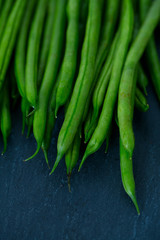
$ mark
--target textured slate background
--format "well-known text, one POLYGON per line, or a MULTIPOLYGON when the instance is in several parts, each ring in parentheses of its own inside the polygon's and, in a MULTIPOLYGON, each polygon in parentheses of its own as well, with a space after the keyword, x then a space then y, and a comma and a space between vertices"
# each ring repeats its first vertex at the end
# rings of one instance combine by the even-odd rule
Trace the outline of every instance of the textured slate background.
MULTIPOLYGON (((160 240, 160 135, 160 112, 159 106, 152 89, 148 89, 149 95, 148 99, 150 106, 150 110, 146 113, 135 112, 134 126, 136 141, 136 147, 134 157, 134 169, 138 201, 142 215, 137 216, 134 206, 124 191, 121 183, 119 161, 118 129, 115 129, 111 140, 108 154, 104 154, 105 145, 95 154, 90 157, 86 162, 80 173, 75 170, 71 180, 71 193, 68 192, 67 181, 64 164, 62 160, 54 175, 49 176, 49 171, 46 166, 42 152, 32 161, 25 163, 22 160, 29 156, 35 151, 36 144, 32 135, 28 141, 21 133, 21 116, 19 110, 13 114, 13 130, 8 145, 8 149, 5 155, 1 156, 0 163, 0 240, 29 239, 40 240, 48 239, 65 240, 104 240, 108 239, 117 240, 127 239, 132 240, 148 240, 152 239, 156 240, 160 240)), ((56 143, 58 132, 62 122, 62 118, 56 126, 52 141, 52 147, 49 154, 49 158, 52 166, 56 156, 56 143)), ((0 139, 0 146, 2 150, 2 139, 0 139)))

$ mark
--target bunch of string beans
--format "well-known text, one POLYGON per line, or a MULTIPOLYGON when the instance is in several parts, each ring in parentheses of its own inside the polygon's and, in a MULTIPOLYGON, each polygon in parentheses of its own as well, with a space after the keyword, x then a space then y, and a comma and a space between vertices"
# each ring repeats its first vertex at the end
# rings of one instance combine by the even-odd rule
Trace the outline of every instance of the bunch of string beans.
POLYGON ((7 146, 7 139, 11 130, 11 105, 21 98, 21 107, 23 123, 23 133, 26 125, 28 126, 28 137, 33 127, 33 133, 37 143, 37 151, 25 161, 32 159, 42 147, 46 161, 49 167, 48 154, 55 122, 60 107, 64 107, 65 117, 59 134, 57 146, 57 157, 51 172, 53 173, 61 159, 65 156, 67 175, 70 176, 79 159, 80 147, 83 140, 87 145, 85 152, 79 167, 79 171, 87 157, 97 151, 106 139, 106 150, 107 152, 111 133, 112 125, 116 122, 120 135, 120 165, 122 181, 125 190, 132 200, 139 214, 135 191, 135 185, 132 166, 132 157, 134 150, 135 142, 132 124, 134 107, 143 112, 148 111, 147 92, 148 78, 144 70, 144 65, 148 66, 148 70, 159 101, 160 101, 160 63, 154 37, 154 32, 160 20, 160 0, 142 0, 138 1, 128 0, 45 0, 6 0, 0 2, 0 118, 1 130, 4 141, 4 153, 7 146))

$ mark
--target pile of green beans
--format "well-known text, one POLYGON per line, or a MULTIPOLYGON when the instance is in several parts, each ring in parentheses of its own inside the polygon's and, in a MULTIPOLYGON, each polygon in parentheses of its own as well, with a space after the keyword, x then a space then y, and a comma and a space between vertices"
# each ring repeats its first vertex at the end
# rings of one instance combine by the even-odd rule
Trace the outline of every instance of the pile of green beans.
POLYGON ((99 150, 105 140, 107 153, 113 125, 117 125, 119 130, 120 154, 120 167, 122 182, 124 189, 135 205, 138 215, 140 212, 136 197, 135 185, 132 162, 133 151, 136 145, 133 130, 134 108, 144 113, 150 108, 147 102, 147 88, 150 78, 159 102, 160 100, 160 61, 155 40, 155 32, 160 19, 160 0, 142 0, 138 1, 126 0, 116 1, 108 0, 17 0, 0 1, 0 125, 4 144, 3 155, 7 148, 7 141, 11 131, 11 112, 21 101, 22 121, 22 133, 24 134, 27 125, 27 138, 32 131, 37 143, 37 148, 34 154, 23 161, 31 160, 42 148, 47 165, 50 169, 51 164, 48 157, 48 152, 50 148, 54 126, 59 117, 60 108, 64 108, 64 120, 57 141, 57 157, 49 174, 54 172, 62 158, 64 157, 70 190, 70 177, 80 158, 81 147, 85 142, 87 146, 79 166, 79 172, 87 157, 99 150))

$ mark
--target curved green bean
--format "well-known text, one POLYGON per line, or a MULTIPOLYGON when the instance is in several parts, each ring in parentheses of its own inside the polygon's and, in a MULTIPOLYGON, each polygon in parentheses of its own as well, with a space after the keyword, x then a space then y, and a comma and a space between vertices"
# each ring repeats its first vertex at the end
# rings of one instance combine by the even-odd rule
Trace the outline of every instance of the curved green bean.
MULTIPOLYGON (((146 48, 146 55, 148 68, 150 73, 152 82, 156 93, 159 101, 160 101, 160 61, 158 56, 158 52, 156 48, 155 40, 153 34, 152 37, 150 39, 146 48)), ((152 1, 150 0, 141 0, 140 3, 140 10, 141 20, 142 22, 145 20, 147 12, 148 12, 149 6, 150 6, 152 1)))
POLYGON ((67 8, 68 26, 66 36, 66 46, 64 58, 62 63, 61 72, 61 77, 57 91, 56 100, 56 106, 55 115, 56 117, 59 107, 65 105, 71 93, 73 85, 73 81, 75 76, 77 63, 77 59, 79 38, 79 20, 80 10, 81 0, 77 0, 77 1, 73 0, 69 0, 68 3, 67 8))
POLYGON ((130 0, 124 0, 122 9, 121 18, 120 33, 119 42, 116 49, 113 65, 111 77, 105 98, 98 124, 88 144, 84 155, 79 168, 79 171, 87 157, 98 150, 102 144, 108 134, 111 124, 118 93, 119 84, 122 70, 127 53, 128 47, 131 40, 133 27, 133 8, 130 0))
POLYGON ((135 142, 132 124, 132 112, 131 103, 132 93, 134 85, 136 85, 136 81, 134 79, 134 73, 137 65, 153 32, 155 28, 158 23, 160 16, 160 2, 159 0, 155 0, 152 5, 146 19, 140 29, 139 32, 132 45, 127 56, 121 79, 119 90, 118 109, 118 117, 120 134, 123 146, 129 152, 130 156, 132 156, 134 148, 135 142))
POLYGON ((29 0, 27 3, 27 5, 24 17, 23 18, 22 24, 19 35, 17 41, 16 49, 15 54, 15 72, 17 83, 18 89, 20 94, 24 99, 26 95, 25 92, 25 73, 26 55, 26 47, 28 38, 28 34, 30 26, 30 24, 36 1, 37 0, 29 0))
POLYGON ((25 84, 26 98, 33 108, 36 108, 37 102, 37 85, 38 65, 38 58, 40 46, 40 42, 42 33, 45 16, 46 10, 47 5, 46 0, 40 0, 38 4, 36 12, 33 21, 29 35, 29 39, 28 44, 26 61, 25 80, 25 84))
POLYGON ((1 40, 6 24, 8 16, 10 12, 13 2, 13 0, 5 0, 4 4, 0 3, 2 4, 1 8, 2 6, 0 17, 0 40, 1 40))
POLYGON ((70 176, 77 163, 79 159, 79 154, 80 150, 81 140, 80 136, 79 131, 78 131, 71 145, 65 155, 65 160, 67 171, 67 175, 70 176))
POLYGON ((104 25, 102 28, 102 30, 100 38, 100 46, 98 50, 96 61, 95 72, 95 78, 96 80, 101 70, 103 64, 106 58, 109 51, 114 34, 115 29, 118 15, 120 1, 118 0, 108 0, 107 2, 106 0, 105 12, 104 25))
POLYGON ((142 112, 146 112, 149 108, 149 106, 147 102, 146 98, 143 94, 139 88, 136 88, 135 99, 135 106, 138 110, 142 112))
POLYGON ((6 73, 11 57, 15 43, 17 35, 21 21, 22 17, 23 16, 26 4, 26 0, 22 1, 21 0, 17 0, 13 7, 11 12, 8 18, 4 32, 0 43, 0 85, 0 89, 1 89, 4 82, 6 73))
POLYGON ((118 40, 119 36, 119 32, 117 32, 117 33, 112 44, 109 54, 103 67, 98 80, 95 87, 93 94, 92 100, 93 104, 93 115, 92 120, 89 126, 87 127, 92 128, 92 124, 95 125, 95 123, 97 120, 99 113, 100 110, 104 100, 106 92, 106 90, 108 86, 111 75, 113 65, 113 61, 115 53, 118 40))
POLYGON ((31 157, 24 161, 26 161, 32 159, 39 151, 41 147, 45 132, 46 126, 47 114, 48 106, 52 91, 54 83, 56 79, 58 70, 62 55, 62 51, 63 47, 64 37, 66 21, 66 0, 58 0, 56 4, 55 19, 53 27, 52 37, 51 42, 48 59, 42 83, 40 88, 38 100, 38 104, 36 110, 34 114, 33 128, 33 132, 36 140, 37 142, 37 149, 35 153, 31 157))
POLYGON ((120 161, 121 175, 123 186, 126 192, 132 200, 136 208, 138 214, 140 214, 139 208, 138 205, 136 198, 135 187, 135 183, 134 179, 133 172, 132 160, 129 154, 124 147, 120 138, 120 161))
POLYGON ((37 85, 38 89, 39 89, 43 78, 47 61, 47 59, 49 51, 50 43, 52 35, 52 32, 54 20, 55 14, 56 0, 49 0, 48 6, 47 9, 47 17, 46 21, 45 26, 42 43, 40 55, 40 57, 38 71, 37 85))
POLYGON ((142 89, 145 95, 147 96, 147 92, 146 88, 148 85, 148 79, 145 73, 144 72, 142 67, 140 63, 139 62, 138 71, 138 77, 137 82, 138 86, 142 89))
POLYGON ((56 94, 60 78, 59 75, 57 79, 57 80, 53 88, 51 97, 48 109, 48 114, 47 118, 45 134, 43 139, 42 146, 42 150, 43 150, 47 165, 49 166, 48 156, 48 152, 51 142, 52 134, 55 123, 55 115, 56 99, 56 94))
POLYGON ((66 152, 71 144, 74 138, 82 119, 85 106, 94 78, 94 72, 95 60, 97 51, 99 36, 101 21, 101 17, 103 1, 92 0, 89 4, 89 11, 87 24, 85 38, 82 50, 80 67, 78 76, 74 87, 73 92, 69 106, 66 114, 65 119, 58 138, 57 151, 58 152, 56 161, 51 172, 52 174, 59 162, 66 152))
POLYGON ((4 146, 3 153, 2 153, 3 155, 6 151, 7 147, 7 140, 10 134, 11 130, 11 119, 10 106, 10 102, 9 91, 8 84, 5 84, 3 91, 3 97, 1 113, 1 129, 3 138, 4 146))

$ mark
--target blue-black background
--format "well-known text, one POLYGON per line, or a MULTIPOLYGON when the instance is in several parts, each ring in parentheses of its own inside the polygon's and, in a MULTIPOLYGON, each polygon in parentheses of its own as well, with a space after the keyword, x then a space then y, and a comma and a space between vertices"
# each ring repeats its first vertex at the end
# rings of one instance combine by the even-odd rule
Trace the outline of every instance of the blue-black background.
MULTIPOLYGON (((136 146, 134 156, 134 170, 138 203, 142 214, 138 216, 131 201, 124 191, 122 186, 120 173, 119 158, 118 130, 115 126, 109 148, 109 153, 104 155, 105 145, 95 154, 88 158, 79 174, 76 167, 71 179, 71 194, 68 190, 66 173, 64 161, 61 161, 57 169, 53 175, 49 177, 49 171, 46 165, 42 151, 32 160, 26 163, 22 162, 25 158, 30 156, 36 149, 36 144, 33 135, 27 140, 21 133, 22 124, 20 111, 16 110, 13 114, 13 127, 6 154, 0 158, 0 240, 28 239, 41 240, 104 240, 109 239, 114 240, 121 240, 125 239, 134 240, 148 240, 152 239, 156 240, 160 240, 160 134, 160 113, 159 104, 153 92, 151 86, 148 90, 148 100, 150 107, 149 111, 146 113, 135 112, 134 127, 136 142, 136 146)), ((62 114, 60 114, 53 136, 51 149, 49 153, 49 158, 52 166, 56 156, 56 143, 59 130, 62 123, 62 114)), ((0 139, 0 146, 2 150, 2 139, 0 139)))

